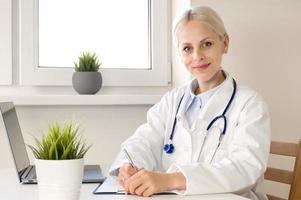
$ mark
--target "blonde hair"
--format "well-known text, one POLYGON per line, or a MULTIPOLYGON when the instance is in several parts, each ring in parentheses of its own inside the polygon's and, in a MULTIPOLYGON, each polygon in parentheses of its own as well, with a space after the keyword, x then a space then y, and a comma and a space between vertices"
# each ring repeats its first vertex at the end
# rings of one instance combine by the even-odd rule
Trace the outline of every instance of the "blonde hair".
POLYGON ((218 14, 212 9, 208 7, 202 6, 198 7, 195 7, 187 10, 183 13, 174 21, 173 30, 173 37, 176 44, 178 44, 177 33, 178 30, 180 26, 189 22, 190 21, 195 20, 206 24, 211 27, 216 34, 222 39, 227 33, 226 28, 225 30, 224 24, 222 20, 218 14))

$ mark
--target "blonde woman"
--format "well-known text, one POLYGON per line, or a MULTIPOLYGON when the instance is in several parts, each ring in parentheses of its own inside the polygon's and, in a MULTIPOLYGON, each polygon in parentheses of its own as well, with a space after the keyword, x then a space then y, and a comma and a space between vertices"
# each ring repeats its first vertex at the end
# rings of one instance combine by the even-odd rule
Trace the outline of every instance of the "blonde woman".
POLYGON ((120 152, 112 166, 110 172, 111 176, 117 176, 118 181, 125 189, 129 193, 141 196, 150 196, 155 193, 171 191, 186 195, 197 194, 224 193, 237 193, 252 199, 267 199, 263 191, 263 174, 266 168, 269 151, 270 137, 270 122, 266 104, 260 95, 254 91, 237 83, 234 78, 222 68, 222 57, 228 52, 229 42, 229 37, 224 26, 223 22, 216 12, 207 7, 196 7, 186 11, 174 24, 174 35, 181 59, 186 68, 195 78, 185 86, 173 90, 164 95, 161 100, 150 109, 147 114, 147 122, 139 127, 134 134, 122 144, 122 149, 126 149, 136 167, 131 164, 124 151, 120 152))

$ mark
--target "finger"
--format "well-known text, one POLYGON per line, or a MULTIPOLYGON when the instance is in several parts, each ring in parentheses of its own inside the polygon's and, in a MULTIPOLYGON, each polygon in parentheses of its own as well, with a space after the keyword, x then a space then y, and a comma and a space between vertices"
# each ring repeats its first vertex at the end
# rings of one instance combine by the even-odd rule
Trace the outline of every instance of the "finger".
POLYGON ((142 196, 145 191, 147 190, 148 186, 147 184, 143 183, 143 184, 136 188, 134 192, 134 194, 139 195, 137 196, 142 196))
POLYGON ((119 172, 123 177, 128 178, 130 177, 138 171, 130 165, 128 164, 126 164, 120 168, 119 172))
POLYGON ((119 176, 117 178, 118 183, 123 187, 124 187, 124 178, 119 176))
POLYGON ((127 183, 128 181, 128 189, 131 194, 135 194, 135 190, 143 184, 143 183, 142 179, 138 178, 137 178, 133 180, 131 180, 131 178, 126 181, 127 183))
POLYGON ((127 179, 124 180, 125 190, 127 190, 129 193, 134 194, 136 188, 140 186, 141 184, 145 182, 143 176, 144 178, 144 174, 145 170, 143 169, 141 170, 140 170, 136 173, 127 179))
POLYGON ((118 177, 120 177, 124 179, 127 175, 123 170, 120 170, 119 175, 118 173, 118 177))
POLYGON ((127 166, 126 165, 125 171, 129 177, 130 176, 131 176, 137 172, 136 168, 135 168, 131 165, 127 166))
POLYGON ((154 194, 154 189, 152 187, 148 187, 143 193, 142 196, 145 197, 149 197, 154 194))
POLYGON ((134 194, 134 192, 135 188, 139 186, 141 182, 140 178, 138 173, 135 174, 131 176, 132 177, 126 178, 124 180, 125 190, 129 193, 134 194))
POLYGON ((119 168, 118 177, 122 177, 124 173, 124 171, 123 167, 121 167, 119 168))
POLYGON ((128 164, 127 163, 123 165, 119 168, 119 172, 122 173, 126 172, 128 167, 128 164))
POLYGON ((134 186, 134 189, 143 183, 147 182, 146 181, 145 179, 147 178, 145 175, 145 170, 143 169, 141 170, 140 170, 136 173, 127 179, 126 178, 126 182, 127 182, 129 189, 131 184, 132 186, 133 188, 134 186))
POLYGON ((147 169, 141 168, 136 172, 140 174, 146 173, 149 171, 145 170, 147 169))
POLYGON ((129 193, 130 193, 129 188, 129 183, 128 179, 124 181, 124 186, 123 187, 127 195, 128 192, 129 193))
POLYGON ((121 166, 119 169, 118 177, 123 178, 125 174, 124 170, 121 166))
POLYGON ((127 171, 122 170, 120 171, 118 176, 124 179, 127 179, 132 176, 126 172, 127 171))

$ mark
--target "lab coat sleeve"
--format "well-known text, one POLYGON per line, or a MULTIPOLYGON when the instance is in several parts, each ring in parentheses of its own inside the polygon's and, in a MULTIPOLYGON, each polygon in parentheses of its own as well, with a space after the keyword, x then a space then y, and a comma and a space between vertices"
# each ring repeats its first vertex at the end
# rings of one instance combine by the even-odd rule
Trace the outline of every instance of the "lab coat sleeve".
MULTIPOLYGON (((166 122, 168 117, 169 109, 168 100, 170 97, 169 93, 165 94, 159 102, 149 109, 147 113, 147 122, 139 127, 132 136, 122 143, 121 148, 126 148, 134 163, 138 168, 144 168, 148 170, 156 170, 160 169, 161 165, 161 156, 162 148, 164 140, 164 135, 166 127, 166 122)), ((115 176, 118 175, 118 169, 124 164, 129 162, 121 150, 115 161, 112 165, 109 171, 111 176, 115 176)))
POLYGON ((269 153, 270 141, 270 121, 266 105, 259 96, 255 95, 251 99, 247 101, 238 118, 237 125, 233 131, 234 135, 228 147, 228 156, 212 164, 206 163, 198 163, 189 165, 172 165, 168 170, 168 172, 181 171, 186 178, 186 191, 179 192, 183 194, 199 194, 222 193, 233 192, 242 193, 252 188, 255 183, 263 174, 266 168, 269 153))

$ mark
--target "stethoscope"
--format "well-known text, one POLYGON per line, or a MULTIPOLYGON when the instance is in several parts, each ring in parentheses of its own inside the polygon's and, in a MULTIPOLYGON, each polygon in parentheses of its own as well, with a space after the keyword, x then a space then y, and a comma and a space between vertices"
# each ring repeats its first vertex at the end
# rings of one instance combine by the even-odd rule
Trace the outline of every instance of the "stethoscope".
MULTIPOLYGON (((226 133, 227 125, 227 121, 226 114, 230 106, 233 101, 234 97, 236 93, 236 87, 237 89, 236 81, 233 79, 232 78, 233 84, 233 91, 230 99, 222 114, 218 116, 217 116, 211 121, 207 127, 207 131, 211 128, 216 121, 220 119, 223 119, 223 125, 224 125, 219 137, 219 142, 216 148, 212 157, 213 158, 223 138, 223 137, 226 133)), ((171 154, 174 152, 175 148, 172 142, 174 135, 175 128, 177 123, 177 115, 182 101, 184 97, 185 93, 184 93, 181 98, 177 107, 176 113, 174 118, 172 130, 169 138, 169 142, 166 144, 165 144, 163 148, 164 150, 167 154, 171 154)), ((206 133, 200 152, 201 153, 205 142, 207 137, 207 135, 206 133)), ((211 158, 211 160, 210 163, 212 160, 211 158)))

